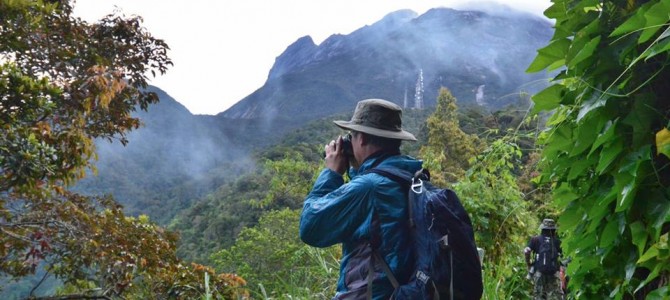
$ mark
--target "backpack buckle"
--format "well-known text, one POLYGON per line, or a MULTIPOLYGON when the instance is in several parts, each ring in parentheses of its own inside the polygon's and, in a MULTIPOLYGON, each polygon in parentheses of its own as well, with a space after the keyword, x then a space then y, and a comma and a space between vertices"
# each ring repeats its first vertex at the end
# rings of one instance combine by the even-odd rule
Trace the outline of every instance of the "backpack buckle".
POLYGON ((418 178, 413 178, 415 179, 412 179, 411 189, 414 193, 419 194, 423 192, 423 184, 422 180, 418 178))
POLYGON ((438 240, 438 244, 440 247, 440 248, 445 250, 449 250, 451 246, 449 245, 448 234, 444 236, 438 240))

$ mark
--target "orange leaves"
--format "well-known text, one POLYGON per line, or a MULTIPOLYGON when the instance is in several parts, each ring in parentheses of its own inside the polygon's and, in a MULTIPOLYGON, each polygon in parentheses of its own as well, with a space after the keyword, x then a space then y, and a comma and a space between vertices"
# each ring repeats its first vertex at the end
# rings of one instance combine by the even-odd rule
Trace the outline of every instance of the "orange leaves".
POLYGON ((128 86, 124 79, 121 71, 115 70, 109 70, 107 67, 99 65, 95 65, 87 70, 87 76, 84 80, 84 84, 79 89, 86 94, 83 100, 83 106, 85 111, 89 112, 94 109, 108 109, 113 99, 122 100, 124 99, 117 98, 128 86))
POLYGON ((81 274, 90 274, 100 289, 108 295, 127 295, 131 298, 153 298, 175 292, 179 299, 194 299, 205 293, 204 273, 208 273, 213 292, 227 299, 237 298, 237 295, 249 295, 243 290, 244 280, 234 275, 217 273, 210 267, 194 264, 187 267, 175 254, 177 238, 175 234, 150 222, 146 215, 135 218, 125 216, 120 206, 110 198, 95 198, 67 193, 48 197, 24 197, 25 204, 19 214, 9 211, 9 215, 0 224, 0 254, 5 258, 0 264, 0 272, 15 276, 33 273, 38 265, 46 263, 46 267, 53 274, 68 283, 83 279, 81 274), (8 228, 12 229, 12 236, 8 235, 8 228))

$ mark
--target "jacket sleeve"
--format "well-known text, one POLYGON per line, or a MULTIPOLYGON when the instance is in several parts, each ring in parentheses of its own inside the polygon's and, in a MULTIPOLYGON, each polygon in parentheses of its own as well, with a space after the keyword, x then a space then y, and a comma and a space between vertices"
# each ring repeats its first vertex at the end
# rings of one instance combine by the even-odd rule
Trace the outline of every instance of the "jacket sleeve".
POLYGON ((371 184, 367 184, 361 180, 353 180, 345 185, 341 175, 329 169, 324 169, 318 177, 312 190, 305 200, 300 221, 300 237, 307 244, 318 247, 325 247, 344 242, 348 238, 352 238, 353 234, 360 226, 366 222, 371 212, 371 202, 369 198, 371 184))

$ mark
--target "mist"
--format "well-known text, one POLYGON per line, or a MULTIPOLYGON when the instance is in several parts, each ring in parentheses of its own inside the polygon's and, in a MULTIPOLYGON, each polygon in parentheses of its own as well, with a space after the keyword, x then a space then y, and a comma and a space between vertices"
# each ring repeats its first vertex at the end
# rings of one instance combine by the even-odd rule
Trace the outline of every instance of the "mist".
POLYGON ((125 207, 126 213, 131 215, 146 214, 157 221, 166 222, 177 212, 190 206, 192 202, 235 176, 234 170, 251 169, 253 165, 248 149, 234 142, 212 121, 211 116, 192 115, 185 107, 161 90, 153 87, 149 89, 159 94, 160 102, 149 107, 147 112, 138 110, 134 115, 142 120, 143 126, 127 134, 128 143, 125 147, 118 141, 111 143, 103 139, 96 140, 98 160, 93 162, 98 172, 89 172, 88 176, 77 184, 75 190, 91 195, 111 195, 125 207))
POLYGON ((544 88, 551 77, 547 74, 526 74, 526 69, 540 48, 548 42, 553 34, 552 25, 547 19, 498 5, 481 6, 487 9, 475 11, 440 8, 432 9, 421 15, 409 10, 393 12, 374 24, 363 27, 347 35, 334 34, 316 46, 310 37, 302 37, 292 44, 277 58, 265 84, 219 116, 230 119, 262 120, 268 130, 280 135, 276 128, 291 128, 288 122, 300 124, 313 119, 350 111, 357 101, 367 98, 384 98, 403 106, 406 93, 412 98, 419 73, 423 73, 423 99, 426 107, 434 106, 440 87, 448 87, 462 105, 482 105, 485 109, 496 110, 515 102, 524 95, 532 94, 544 88))

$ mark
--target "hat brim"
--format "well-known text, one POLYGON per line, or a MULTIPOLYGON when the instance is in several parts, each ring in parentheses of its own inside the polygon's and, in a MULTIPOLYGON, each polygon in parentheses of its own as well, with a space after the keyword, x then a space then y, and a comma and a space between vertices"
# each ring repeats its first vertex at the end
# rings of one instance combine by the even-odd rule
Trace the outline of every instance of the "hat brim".
POLYGON ((353 124, 349 121, 333 121, 339 127, 347 130, 351 130, 368 134, 381 137, 395 139, 413 141, 417 141, 414 135, 404 130, 396 131, 385 130, 362 125, 357 124, 353 124))
POLYGON ((551 230, 555 230, 558 228, 554 226, 547 226, 541 225, 540 228, 540 230, 546 230, 544 229, 551 230))

